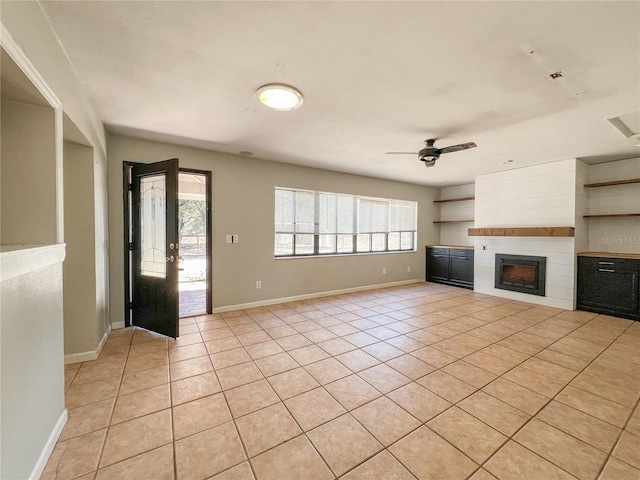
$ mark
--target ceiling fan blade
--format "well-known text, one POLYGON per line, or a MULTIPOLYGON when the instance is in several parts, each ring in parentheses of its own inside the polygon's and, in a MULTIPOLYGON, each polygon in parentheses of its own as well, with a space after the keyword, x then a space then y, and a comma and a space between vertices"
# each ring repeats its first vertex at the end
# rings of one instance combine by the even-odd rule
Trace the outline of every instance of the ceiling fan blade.
POLYGON ((449 153, 463 150, 473 148, 477 146, 474 142, 467 142, 469 143, 460 144, 442 148, 443 149, 439 149, 440 153, 449 153))
POLYGON ((409 154, 416 155, 419 153, 417 152, 386 152, 386 154, 395 155, 409 154))

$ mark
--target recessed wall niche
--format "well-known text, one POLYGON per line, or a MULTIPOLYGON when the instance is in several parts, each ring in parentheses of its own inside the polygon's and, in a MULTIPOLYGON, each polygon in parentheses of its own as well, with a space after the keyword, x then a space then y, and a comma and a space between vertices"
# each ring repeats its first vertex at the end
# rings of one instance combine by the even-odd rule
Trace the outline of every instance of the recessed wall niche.
POLYGON ((2 65, 0 89, 1 93, 0 212, 0 245, 30 244, 53 244, 62 242, 59 234, 62 230, 58 225, 58 152, 56 111, 16 64, 6 51, 2 48, 0 61, 2 65))

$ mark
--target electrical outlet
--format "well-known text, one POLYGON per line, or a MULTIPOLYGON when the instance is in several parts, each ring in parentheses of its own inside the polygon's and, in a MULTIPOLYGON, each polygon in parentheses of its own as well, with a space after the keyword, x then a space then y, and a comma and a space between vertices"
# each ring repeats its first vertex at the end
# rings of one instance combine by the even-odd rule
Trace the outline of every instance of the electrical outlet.
POLYGON ((239 236, 237 234, 233 234, 235 235, 232 235, 232 243, 236 244, 239 243, 239 236))
POLYGON ((230 244, 233 243, 233 236, 231 235, 226 235, 226 243, 230 244))
POLYGON ((407 266, 407 272, 410 273, 411 271, 411 266, 407 266))
POLYGON ((262 286, 261 281, 256 281, 256 289, 261 289, 262 286))
POLYGON ((384 268, 383 267, 382 272, 385 276, 387 274, 387 270, 388 269, 384 268))

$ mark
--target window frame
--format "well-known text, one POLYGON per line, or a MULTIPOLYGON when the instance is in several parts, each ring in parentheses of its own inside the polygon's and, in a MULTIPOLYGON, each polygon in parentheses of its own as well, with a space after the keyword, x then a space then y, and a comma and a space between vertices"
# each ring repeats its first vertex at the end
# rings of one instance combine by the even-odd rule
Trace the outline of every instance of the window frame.
MULTIPOLYGON (((404 200, 303 189, 295 188, 274 186, 274 257, 278 259, 319 257, 353 255, 363 255, 397 253, 416 253, 417 246, 418 201, 404 200), (375 231, 361 228, 361 209, 365 207, 367 201, 374 203, 382 203, 386 205, 386 231, 375 231), (314 225, 313 232, 297 230, 296 223, 298 216, 296 198, 296 193, 307 194, 313 194, 313 219, 314 225), (332 232, 323 232, 320 223, 320 199, 322 195, 331 195, 336 197, 335 208, 335 226, 332 232), (277 218, 278 206, 278 192, 289 192, 293 195, 290 199, 292 209, 291 230, 277 229, 278 223, 283 217, 277 218), (348 197, 352 202, 351 232, 340 232, 339 224, 338 197, 348 197), (415 229, 393 229, 398 224, 393 224, 394 207, 403 205, 411 207, 413 216, 412 223, 415 229), (313 253, 296 253, 298 242, 300 235, 313 236, 313 253), (277 254, 278 242, 278 236, 290 236, 290 246, 285 253, 277 254), (333 236, 333 251, 321 253, 321 236, 333 236), (351 251, 339 251, 340 237, 351 237, 351 251), (389 236, 393 234, 398 236, 398 248, 389 249, 389 236), (368 237, 368 250, 358 250, 359 239, 368 237), (374 246, 374 236, 384 235, 382 242, 383 248, 374 246), (411 234, 408 248, 404 248, 407 234, 411 234)), ((303 221, 299 223, 310 223, 303 221)), ((284 225, 284 221, 279 224, 284 225)))

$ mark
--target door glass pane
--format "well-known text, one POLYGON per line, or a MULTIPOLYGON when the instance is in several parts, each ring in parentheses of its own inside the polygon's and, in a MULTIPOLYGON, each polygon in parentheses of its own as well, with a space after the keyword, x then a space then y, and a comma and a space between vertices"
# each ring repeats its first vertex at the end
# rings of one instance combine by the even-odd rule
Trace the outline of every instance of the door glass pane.
POLYGON ((165 174, 142 177, 140 183, 140 216, 141 238, 141 274, 147 276, 166 278, 166 197, 165 174))

